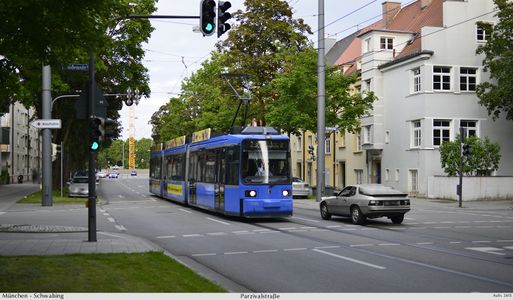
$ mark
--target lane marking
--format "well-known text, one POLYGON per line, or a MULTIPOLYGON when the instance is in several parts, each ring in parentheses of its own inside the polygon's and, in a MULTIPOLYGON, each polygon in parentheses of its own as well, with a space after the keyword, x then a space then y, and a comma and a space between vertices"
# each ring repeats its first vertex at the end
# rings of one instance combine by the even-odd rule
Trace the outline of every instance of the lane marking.
POLYGON ((185 238, 192 237, 201 237, 204 235, 200 234, 189 234, 185 235, 183 235, 181 236, 185 238))
POLYGON ((431 245, 435 243, 432 242, 419 242, 415 244, 419 245, 431 245))
POLYGON ((479 240, 481 241, 472 241, 472 243, 491 243, 491 241, 487 241, 481 240, 483 241, 479 240))
POLYGON ((278 252, 278 250, 277 249, 274 249, 270 250, 258 250, 252 252, 254 253, 269 253, 278 252))
POLYGON ((207 218, 207 219, 221 224, 228 225, 232 225, 229 223, 218 220, 208 217, 207 218))
POLYGON ((208 256, 214 256, 217 254, 215 253, 206 253, 202 254, 192 254, 191 256, 195 257, 208 256))
POLYGON ((226 252, 223 254, 228 255, 244 254, 248 254, 248 252, 244 251, 240 251, 238 252, 226 252))
POLYGON ((118 195, 118 197, 122 199, 125 198, 123 195, 118 195))
POLYGON ((110 217, 106 218, 109 219, 107 220, 113 223, 115 223, 115 222, 114 218, 110 217))
POLYGON ((155 238, 160 239, 167 239, 176 238, 176 236, 158 236, 155 238))
POLYGON ((502 253, 503 249, 499 248, 489 247, 470 247, 468 248, 464 248, 466 249, 475 251, 482 252, 489 254, 500 255, 505 255, 505 253, 502 253), (501 251, 502 252, 497 252, 497 251, 501 251))
POLYGON ((211 233, 205 233, 208 235, 212 236, 216 236, 227 235, 227 233, 223 232, 215 232, 211 233))
POLYGON ((291 248, 287 249, 283 249, 283 251, 300 251, 307 250, 307 248, 291 248))
POLYGON ((297 219, 306 221, 318 223, 322 221, 309 219, 297 217, 292 217, 290 218, 297 219))
POLYGON ((326 228, 338 228, 343 226, 340 225, 333 225, 329 226, 326 226, 326 228))
POLYGON ((355 263, 382 270, 386 269, 386 267, 381 266, 373 264, 347 257, 335 254, 325 251, 318 249, 313 249, 313 251, 324 254, 334 257, 344 260, 346 260, 355 263))
POLYGON ((364 247, 375 246, 372 244, 353 244, 355 245, 350 245, 350 247, 364 247))
POLYGON ((382 244, 378 244, 378 246, 399 246, 402 244, 394 243, 380 243, 382 244))
POLYGON ((184 209, 179 209, 179 210, 184 212, 187 213, 192 214, 192 212, 184 209))
POLYGON ((285 227, 281 228, 277 228, 280 230, 293 230, 297 228, 295 227, 285 227))
POLYGON ((122 225, 115 225, 116 228, 120 231, 126 231, 126 228, 122 225))
POLYGON ((321 246, 317 247, 314 247, 314 249, 336 249, 341 247, 339 246, 321 246))

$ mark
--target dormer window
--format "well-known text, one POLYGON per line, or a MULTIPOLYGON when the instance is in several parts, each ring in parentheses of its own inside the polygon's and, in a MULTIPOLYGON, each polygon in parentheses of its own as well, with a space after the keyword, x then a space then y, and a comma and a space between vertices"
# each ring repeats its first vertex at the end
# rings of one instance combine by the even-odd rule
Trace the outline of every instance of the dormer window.
POLYGON ((380 49, 388 50, 392 50, 393 48, 393 38, 385 37, 381 37, 380 40, 380 49))

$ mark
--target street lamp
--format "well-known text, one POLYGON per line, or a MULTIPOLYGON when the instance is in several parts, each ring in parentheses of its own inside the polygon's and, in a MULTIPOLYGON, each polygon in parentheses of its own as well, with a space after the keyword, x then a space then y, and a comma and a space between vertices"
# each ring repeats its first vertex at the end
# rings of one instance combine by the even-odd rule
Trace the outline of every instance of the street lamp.
POLYGON ((141 97, 140 92, 137 87, 134 92, 130 87, 128 87, 126 92, 127 98, 126 100, 125 98, 125 103, 127 106, 131 106, 135 103, 137 105, 138 105, 141 97))

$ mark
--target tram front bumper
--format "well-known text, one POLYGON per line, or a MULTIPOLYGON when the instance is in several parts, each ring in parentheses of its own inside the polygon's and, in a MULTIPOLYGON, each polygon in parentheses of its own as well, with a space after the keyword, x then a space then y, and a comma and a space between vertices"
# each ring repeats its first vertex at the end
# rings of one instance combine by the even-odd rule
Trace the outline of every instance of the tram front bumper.
POLYGON ((261 217, 268 216, 272 217, 279 216, 291 216, 293 209, 293 203, 292 198, 288 199, 251 199, 245 198, 242 202, 241 212, 244 216, 253 217, 261 217))

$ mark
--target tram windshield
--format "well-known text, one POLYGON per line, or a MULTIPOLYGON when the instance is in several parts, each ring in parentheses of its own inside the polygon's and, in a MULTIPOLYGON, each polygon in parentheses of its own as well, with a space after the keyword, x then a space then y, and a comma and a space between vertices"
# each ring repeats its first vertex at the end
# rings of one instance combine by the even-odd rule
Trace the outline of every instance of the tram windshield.
POLYGON ((242 146, 242 160, 241 173, 243 182, 249 184, 286 184, 291 182, 290 171, 290 159, 289 144, 288 140, 244 140, 242 146))

